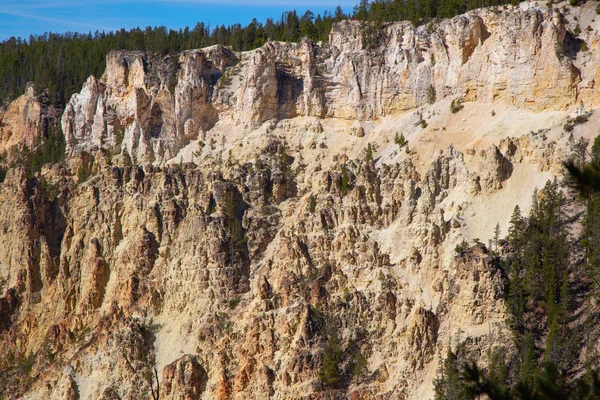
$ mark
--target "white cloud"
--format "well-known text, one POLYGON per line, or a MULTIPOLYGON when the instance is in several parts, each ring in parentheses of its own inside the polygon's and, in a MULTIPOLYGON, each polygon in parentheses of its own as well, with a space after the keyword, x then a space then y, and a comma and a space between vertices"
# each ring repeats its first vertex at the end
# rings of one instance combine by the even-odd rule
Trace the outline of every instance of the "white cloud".
POLYGON ((0 13, 3 14, 36 20, 41 21, 82 28, 94 30, 113 30, 116 28, 103 26, 70 20, 54 18, 46 17, 24 12, 17 10, 4 7, 0 7, 0 13))

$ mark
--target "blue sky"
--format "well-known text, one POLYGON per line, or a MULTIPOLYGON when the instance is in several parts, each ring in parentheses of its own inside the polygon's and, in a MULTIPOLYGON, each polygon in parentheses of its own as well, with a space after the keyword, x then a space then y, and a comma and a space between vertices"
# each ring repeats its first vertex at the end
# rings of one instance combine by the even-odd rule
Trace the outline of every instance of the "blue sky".
POLYGON ((316 14, 328 10, 332 11, 339 3, 347 13, 359 0, 306 0, 302 1, 282 0, 120 0, 0 0, 0 42, 12 36, 28 38, 30 34, 38 35, 47 32, 67 32, 109 31, 117 29, 164 25, 168 28, 176 29, 188 26, 192 27, 198 22, 210 23, 213 28, 216 24, 249 23, 255 16, 260 22, 269 17, 278 18, 282 12, 295 9, 302 14, 309 8, 316 14))

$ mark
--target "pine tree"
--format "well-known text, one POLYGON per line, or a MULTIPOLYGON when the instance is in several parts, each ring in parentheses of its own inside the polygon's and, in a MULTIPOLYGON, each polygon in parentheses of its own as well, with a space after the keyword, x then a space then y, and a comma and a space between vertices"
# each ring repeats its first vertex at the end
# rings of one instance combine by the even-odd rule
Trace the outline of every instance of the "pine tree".
POLYGON ((436 94, 435 87, 432 85, 430 85, 427 92, 427 100, 429 104, 431 104, 435 103, 436 99, 436 94))
POLYGON ((590 163, 594 166, 600 168, 600 135, 595 138, 595 139, 590 152, 590 163))
POLYGON ((345 19, 346 17, 341 6, 339 5, 335 7, 334 16, 333 20, 337 22, 345 19))
POLYGON ((342 168, 342 172, 340 190, 342 196, 345 196, 350 189, 350 185, 347 167, 344 165, 342 168))
POLYGON ((516 247, 520 241, 523 230, 524 224, 524 220, 521 214, 520 206, 516 205, 514 209, 511 217, 510 222, 508 233, 508 239, 512 247, 516 247))
POLYGON ((322 356, 322 360, 320 372, 320 379, 325 385, 332 386, 337 384, 340 379, 340 373, 339 366, 342 352, 341 352, 339 340, 337 336, 333 334, 328 336, 327 346, 322 356))
POLYGON ((587 274, 592 284, 596 287, 596 291, 600 291, 600 194, 592 193, 586 200, 586 211, 584 219, 584 230, 582 243, 582 247, 584 248, 587 261, 587 274))
POLYGON ((520 356, 520 363, 518 372, 520 381, 529 387, 533 387, 535 383, 535 376, 538 370, 536 360, 537 359, 536 348, 533 337, 532 332, 527 332, 519 346, 520 356))
POLYGON ((371 143, 369 143, 367 148, 366 151, 365 157, 365 161, 373 161, 374 159, 373 149, 371 143))
POLYGON ((494 232, 494 241, 495 249, 498 250, 498 246, 500 235, 500 226, 499 222, 498 222, 495 227, 494 232))
POLYGON ((468 399, 466 382, 462 378, 462 372, 466 365, 466 359, 464 343, 458 345, 455 353, 449 348, 445 359, 438 373, 438 377, 434 382, 435 400, 457 400, 468 399))

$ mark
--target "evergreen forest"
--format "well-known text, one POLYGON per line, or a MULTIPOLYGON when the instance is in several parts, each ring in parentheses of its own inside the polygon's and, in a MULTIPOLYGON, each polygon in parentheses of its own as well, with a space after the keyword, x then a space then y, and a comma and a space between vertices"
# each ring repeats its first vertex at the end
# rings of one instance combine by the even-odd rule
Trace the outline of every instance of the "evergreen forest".
MULTIPOLYGON (((513 211, 506 239, 500 239, 493 254, 496 266, 502 271, 506 287, 506 299, 510 340, 508 345, 489 348, 488 366, 476 366, 466 340, 450 350, 440 368, 436 385, 436 399, 474 399, 483 394, 492 399, 600 399, 600 382, 598 378, 599 355, 591 347, 600 334, 600 314, 597 306, 600 299, 600 191, 587 189, 589 185, 583 186, 570 174, 565 181, 549 181, 541 191, 533 193, 530 213, 524 216, 518 206, 513 211)), ((600 170, 600 135, 594 141, 589 156, 584 150, 583 157, 574 160, 577 168, 600 170)), ((581 138, 574 148, 586 149, 589 143, 581 138)))

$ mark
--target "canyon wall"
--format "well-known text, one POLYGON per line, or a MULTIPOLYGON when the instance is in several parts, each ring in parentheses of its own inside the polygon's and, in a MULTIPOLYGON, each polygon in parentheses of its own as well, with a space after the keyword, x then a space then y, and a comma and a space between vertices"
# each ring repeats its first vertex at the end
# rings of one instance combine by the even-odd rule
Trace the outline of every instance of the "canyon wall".
MULTIPOLYGON (((258 49, 240 54, 219 46, 164 57, 140 52, 110 52, 103 77, 90 77, 66 107, 61 122, 67 145, 65 163, 47 166, 33 178, 22 168, 10 169, 0 187, 0 381, 0 392, 9 398, 46 399, 372 399, 432 399, 433 383, 448 348, 465 341, 471 354, 485 362, 491 345, 511 344, 506 322, 504 279, 490 252, 503 250, 490 240, 497 222, 504 234, 514 205, 526 210, 533 190, 561 173, 561 164, 573 151, 576 137, 594 137, 599 93, 594 80, 600 70, 597 29, 586 30, 577 38, 572 32, 574 12, 581 23, 592 19, 591 9, 571 9, 569 14, 531 4, 522 8, 485 9, 415 28, 408 23, 391 23, 375 36, 366 35, 358 21, 334 24, 328 44, 270 42, 258 49), (589 111, 590 121, 574 128, 573 136, 562 128, 566 118, 589 111), (453 114, 449 103, 461 98, 465 108, 453 114), (323 361, 333 355, 337 362, 332 370, 323 361), (455 249, 465 239, 470 245, 461 251, 455 249), (400 134, 409 145, 395 143, 400 134)), ((44 111, 30 90, 0 114, 0 149, 10 149, 43 134, 44 111)))
MULTIPOLYGON (((585 104, 597 103, 600 89, 595 87, 595 78, 600 72, 595 54, 582 68, 577 61, 583 40, 574 36, 564 15, 556 10, 536 7, 525 10, 511 9, 503 11, 487 9, 414 28, 410 23, 390 23, 378 33, 367 36, 365 26, 356 21, 344 21, 333 26, 328 45, 311 43, 308 39, 299 44, 271 42, 253 52, 237 53, 218 47, 184 52, 176 56, 160 57, 138 52, 112 52, 107 59, 107 70, 100 79, 90 77, 81 92, 71 99, 62 118, 62 125, 70 151, 118 147, 125 149, 139 162, 162 162, 175 156, 180 149, 192 140, 201 138, 221 120, 232 119, 236 126, 258 126, 267 121, 305 116, 363 121, 374 120, 404 112, 443 98, 462 98, 467 101, 498 102, 535 111, 567 109, 581 101, 585 104)), ((597 50, 595 39, 586 41, 588 47, 597 50)), ((582 35, 593 36, 586 30, 582 35)))

